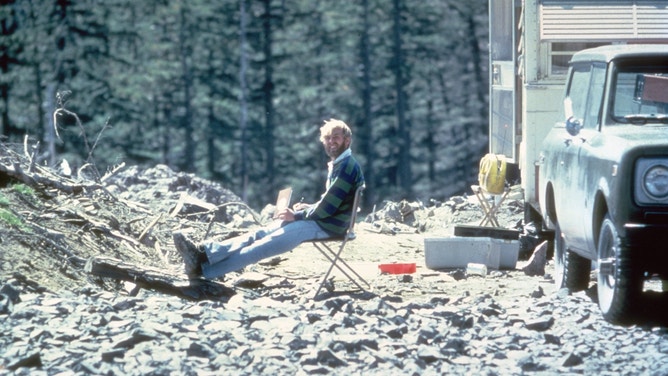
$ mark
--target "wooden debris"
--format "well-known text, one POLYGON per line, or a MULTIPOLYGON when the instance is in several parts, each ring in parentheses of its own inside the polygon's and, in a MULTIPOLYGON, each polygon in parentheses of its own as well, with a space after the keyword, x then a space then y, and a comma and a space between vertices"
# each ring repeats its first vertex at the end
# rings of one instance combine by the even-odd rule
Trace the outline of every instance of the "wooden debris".
POLYGON ((161 213, 143 230, 139 237, 139 242, 145 244, 144 242, 145 238, 151 230, 162 218, 162 213, 161 213))
MULTIPOLYGON (((186 194, 182 194, 176 209, 168 209, 166 205, 159 208, 122 197, 115 197, 103 182, 121 170, 124 164, 119 165, 96 181, 80 174, 76 179, 70 173, 62 174, 38 162, 27 138, 23 142, 23 150, 15 151, 0 141, 0 180, 20 182, 32 188, 33 192, 10 191, 14 196, 25 202, 27 210, 18 214, 23 222, 23 227, 17 227, 11 235, 31 247, 42 247, 50 250, 49 259, 53 258, 58 271, 72 278, 84 278, 89 275, 129 282, 138 287, 130 287, 131 295, 144 288, 191 299, 219 299, 234 295, 234 290, 214 281, 199 279, 188 280, 186 276, 177 272, 146 266, 148 260, 155 260, 154 265, 171 265, 171 231, 186 226, 211 231, 215 216, 211 215, 211 221, 208 225, 183 217, 184 205, 193 206, 200 212, 192 215, 197 216, 224 211, 223 206, 244 204, 235 202, 218 206, 186 194), (39 207, 32 207, 32 194, 50 197, 39 207)), ((115 192, 124 192, 111 183, 108 188, 115 192)), ((84 164, 79 170, 91 168, 91 164, 84 164)))
POLYGON ((126 263, 120 260, 101 256, 89 258, 84 269, 87 273, 101 277, 132 282, 142 288, 149 289, 194 300, 229 298, 235 294, 234 290, 214 281, 203 279, 187 279, 185 275, 178 275, 154 268, 126 263))
POLYGON ((191 196, 185 193, 182 193, 178 202, 176 206, 169 216, 174 217, 182 210, 184 205, 188 205, 197 206, 205 209, 210 212, 217 210, 217 206, 215 205, 191 196))

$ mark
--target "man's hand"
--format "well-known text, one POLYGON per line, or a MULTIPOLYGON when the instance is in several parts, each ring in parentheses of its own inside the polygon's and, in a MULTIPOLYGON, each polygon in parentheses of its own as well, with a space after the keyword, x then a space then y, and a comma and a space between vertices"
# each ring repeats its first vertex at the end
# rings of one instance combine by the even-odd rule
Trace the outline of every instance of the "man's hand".
POLYGON ((278 219, 287 222, 291 222, 295 220, 295 215, 294 217, 295 212, 291 209, 287 208, 278 213, 279 214, 275 217, 278 219))
POLYGON ((300 202, 293 204, 293 209, 295 212, 298 211, 304 210, 311 206, 311 205, 306 203, 300 202))

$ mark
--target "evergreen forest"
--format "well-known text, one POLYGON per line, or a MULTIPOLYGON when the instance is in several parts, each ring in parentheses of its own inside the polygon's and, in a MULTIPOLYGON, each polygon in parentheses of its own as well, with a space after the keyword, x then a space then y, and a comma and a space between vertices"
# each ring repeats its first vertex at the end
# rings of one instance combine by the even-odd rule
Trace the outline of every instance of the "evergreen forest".
POLYGON ((146 166, 161 164, 221 183, 257 209, 275 200, 276 191, 288 185, 308 202, 317 200, 325 182, 327 158, 318 139, 322 121, 336 117, 353 128, 353 152, 363 167, 367 183, 366 202, 376 204, 383 200, 439 200, 466 192, 477 177, 478 162, 487 150, 488 40, 487 0, 213 0, 2 0, 0 8, 0 142, 33 149, 38 162, 56 167, 66 161, 72 170, 97 178, 120 164, 146 166))

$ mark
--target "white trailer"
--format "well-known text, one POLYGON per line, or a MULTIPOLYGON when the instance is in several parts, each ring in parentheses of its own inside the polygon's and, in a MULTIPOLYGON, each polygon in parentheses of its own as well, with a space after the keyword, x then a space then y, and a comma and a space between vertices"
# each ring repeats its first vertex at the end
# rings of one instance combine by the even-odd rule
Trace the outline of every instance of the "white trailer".
POLYGON ((489 153, 505 155, 507 163, 518 166, 526 205, 525 220, 540 219, 538 192, 538 160, 542 141, 556 122, 565 120, 562 109, 563 88, 570 58, 576 52, 583 49, 609 44, 668 43, 668 0, 489 0, 490 49, 489 136, 489 153))

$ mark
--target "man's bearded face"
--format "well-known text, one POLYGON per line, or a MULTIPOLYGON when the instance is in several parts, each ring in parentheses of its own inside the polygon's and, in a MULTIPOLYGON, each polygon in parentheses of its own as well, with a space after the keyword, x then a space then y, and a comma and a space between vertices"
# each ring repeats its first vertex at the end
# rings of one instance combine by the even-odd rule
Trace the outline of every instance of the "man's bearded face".
POLYGON ((334 129, 329 135, 325 135, 324 138, 323 145, 325 149, 326 154, 333 160, 343 153, 350 145, 350 139, 345 137, 340 129, 334 129))

